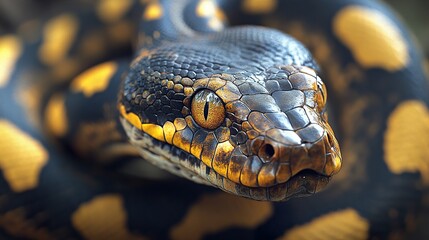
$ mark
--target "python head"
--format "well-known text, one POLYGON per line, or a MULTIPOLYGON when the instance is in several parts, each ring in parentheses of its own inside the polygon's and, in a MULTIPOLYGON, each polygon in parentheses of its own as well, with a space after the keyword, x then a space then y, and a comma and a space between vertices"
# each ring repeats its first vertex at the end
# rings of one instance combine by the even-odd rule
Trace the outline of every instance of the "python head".
POLYGON ((324 188, 332 175, 337 173, 341 166, 341 154, 336 138, 325 117, 327 94, 324 84, 312 68, 317 68, 307 50, 293 38, 273 30, 250 27, 241 27, 203 37, 191 43, 185 40, 172 43, 167 42, 142 52, 133 62, 123 84, 119 102, 122 123, 132 143, 139 148, 143 158, 168 171, 195 181, 215 186, 225 191, 241 196, 258 200, 281 201, 294 197, 312 194, 324 188), (266 34, 254 36, 253 31, 262 31, 266 34))

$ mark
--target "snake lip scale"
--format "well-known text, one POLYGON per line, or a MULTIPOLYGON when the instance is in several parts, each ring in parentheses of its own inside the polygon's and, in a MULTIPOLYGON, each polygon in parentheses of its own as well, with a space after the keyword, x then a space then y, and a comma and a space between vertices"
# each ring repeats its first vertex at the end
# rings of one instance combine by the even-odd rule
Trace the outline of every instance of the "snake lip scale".
POLYGON ((157 141, 147 134, 129 123, 128 121, 121 117, 121 121, 127 132, 131 142, 136 146, 139 146, 141 156, 146 160, 163 169, 171 172, 178 176, 183 177, 195 182, 212 186, 217 187, 227 192, 247 198, 263 201, 284 201, 296 197, 302 197, 311 195, 323 189, 328 184, 331 177, 316 172, 310 169, 304 169, 298 172, 284 183, 269 187, 261 188, 257 188, 247 187, 233 182, 202 165, 199 160, 192 156, 188 156, 184 151, 176 147, 157 141), (188 169, 196 169, 199 172, 190 172, 188 169), (200 174, 199 171, 204 171, 200 174))

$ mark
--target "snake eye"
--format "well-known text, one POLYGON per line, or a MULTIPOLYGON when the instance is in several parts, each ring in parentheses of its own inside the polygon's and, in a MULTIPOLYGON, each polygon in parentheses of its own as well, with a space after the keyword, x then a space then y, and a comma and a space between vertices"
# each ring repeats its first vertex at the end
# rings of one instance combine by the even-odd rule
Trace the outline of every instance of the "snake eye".
POLYGON ((317 108, 319 112, 323 112, 324 111, 327 100, 327 90, 325 85, 318 77, 317 83, 318 89, 316 94, 316 98, 317 108))
POLYGON ((205 89, 204 90, 198 91, 193 98, 191 105, 191 112, 193 117, 197 124, 204 128, 212 130, 220 126, 224 120, 225 116, 225 110, 224 105, 221 99, 213 92, 209 90, 205 89))

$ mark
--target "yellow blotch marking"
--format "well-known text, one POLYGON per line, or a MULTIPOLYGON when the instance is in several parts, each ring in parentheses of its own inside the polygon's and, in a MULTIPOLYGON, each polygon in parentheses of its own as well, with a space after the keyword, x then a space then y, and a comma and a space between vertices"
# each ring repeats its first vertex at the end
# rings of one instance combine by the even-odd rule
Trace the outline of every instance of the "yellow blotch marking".
POLYGON ((228 159, 234 149, 234 146, 228 141, 224 141, 226 142, 219 143, 216 148, 213 163, 213 168, 216 172, 225 177, 227 177, 227 171, 229 163, 229 161, 225 161, 225 159, 228 159))
POLYGON ((130 232, 127 228, 127 215, 123 206, 123 200, 121 196, 113 194, 108 195, 104 195, 96 197, 80 206, 72 215, 72 223, 76 230, 86 239, 141 239, 145 238, 130 232))
POLYGON ((22 46, 20 40, 16 37, 11 35, 7 35, 0 38, 0 88, 5 86, 7 84, 10 77, 14 70, 14 65, 18 59, 21 54, 22 50, 22 46))
POLYGON ((163 15, 163 10, 162 5, 157 2, 151 2, 146 8, 144 12, 143 17, 144 19, 150 21, 160 19, 163 15))
POLYGON ((176 118, 174 121, 175 128, 180 131, 181 130, 185 129, 187 125, 186 120, 183 118, 176 118))
POLYGON ((161 126, 154 124, 142 124, 142 130, 148 134, 152 137, 160 141, 166 142, 165 141, 164 134, 163 132, 163 128, 161 126))
POLYGON ((125 106, 121 105, 119 107, 119 111, 122 116, 123 117, 131 124, 137 128, 141 130, 142 130, 142 124, 140 119, 136 114, 129 112, 131 113, 126 113, 126 111, 125 106))
POLYGON ((273 208, 270 202, 260 202, 246 199, 223 193, 218 193, 204 196, 190 208, 184 219, 179 224, 172 228, 169 236, 173 239, 186 239, 190 240, 195 239, 201 239, 206 235, 234 227, 238 227, 250 229, 254 228, 265 222, 273 213, 273 208))
POLYGON ((218 7, 217 6, 215 14, 216 18, 218 18, 220 21, 225 22, 227 19, 225 12, 220 8, 218 7))
POLYGON ((333 30, 336 35, 351 51, 356 60, 363 66, 367 68, 376 67, 384 68, 389 71, 396 71, 401 69, 407 65, 409 61, 409 55, 406 41, 401 34, 400 30, 396 27, 394 23, 380 12, 376 10, 366 8, 357 6, 352 6, 341 10, 334 19, 333 24, 333 30))
POLYGON ((82 92, 86 97, 90 97, 95 93, 104 91, 108 86, 112 76, 113 76, 117 69, 117 65, 113 62, 107 62, 96 66, 86 71, 75 78, 71 84, 71 89, 75 92, 82 92))
POLYGON ((133 1, 129 0, 120 0, 122 1, 114 0, 101 0, 98 5, 96 9, 97 13, 103 21, 110 22, 114 22, 120 20, 127 11, 131 6, 133 1))
POLYGON ((269 13, 275 10, 275 9, 277 5, 277 0, 263 0, 265 1, 257 0, 244 0, 242 3, 242 7, 244 10, 246 12, 254 14, 260 14, 269 13))
POLYGON ((7 181, 11 189, 15 192, 23 192, 34 188, 37 186, 40 173, 43 167, 47 163, 48 157, 48 153, 40 143, 8 121, 4 120, 0 120, 0 168, 6 181, 7 181))
POLYGON ((209 18, 208 24, 211 29, 218 30, 220 30, 224 27, 223 22, 226 18, 224 13, 222 11, 216 4, 213 0, 200 0, 197 6, 196 11, 197 16, 204 18, 209 18))
POLYGON ((222 29, 224 25, 223 25, 222 21, 218 20, 220 19, 215 18, 211 18, 208 24, 211 29, 218 31, 222 29))
POLYGON ((367 239, 369 230, 369 222, 364 218, 360 216, 356 210, 352 209, 347 209, 330 213, 317 218, 306 224, 295 227, 288 231, 281 237, 278 239, 285 240, 319 240, 329 239, 333 240, 338 239, 367 239))
POLYGON ((210 17, 214 15, 216 15, 215 14, 217 7, 213 0, 200 0, 197 6, 196 10, 197 16, 202 17, 210 17))
POLYGON ((69 14, 63 14, 53 19, 48 22, 43 30, 44 41, 39 51, 39 56, 41 60, 45 63, 49 65, 53 65, 65 59, 67 53, 70 48, 75 37, 78 29, 78 21, 73 15, 69 14))
POLYGON ((65 101, 63 96, 59 94, 55 94, 50 100, 47 106, 45 114, 46 124, 51 133, 56 136, 64 136, 67 132, 68 128, 68 124, 66 111, 65 106, 65 101))
POLYGON ((176 129, 173 123, 169 121, 168 121, 164 124, 163 128, 165 139, 167 143, 172 144, 173 142, 173 138, 174 134, 176 131, 176 129))
POLYGON ((411 100, 403 103, 398 106, 389 117, 384 142, 384 152, 386 164, 391 172, 398 174, 409 172, 421 172, 423 179, 425 185, 429 185, 429 113, 428 109, 424 103, 416 100, 411 100))
POLYGON ((149 124, 151 123, 146 124, 142 124, 142 123, 139 117, 135 114, 131 112, 130 113, 126 113, 126 111, 125 106, 121 105, 119 107, 119 111, 122 116, 130 123, 137 128, 143 131, 148 134, 152 137, 160 141, 166 142, 165 141, 163 127, 160 126, 155 124, 149 124))

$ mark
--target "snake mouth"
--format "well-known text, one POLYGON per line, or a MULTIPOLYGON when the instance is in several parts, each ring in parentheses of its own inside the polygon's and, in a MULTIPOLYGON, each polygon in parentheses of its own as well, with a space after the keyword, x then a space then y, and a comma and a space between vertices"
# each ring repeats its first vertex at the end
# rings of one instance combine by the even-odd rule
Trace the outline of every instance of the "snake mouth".
POLYGON ((220 188, 233 194, 259 201, 271 201, 275 202, 282 201, 286 201, 292 198, 304 197, 312 195, 324 189, 328 184, 331 178, 330 176, 324 175, 310 169, 306 169, 297 173, 286 182, 269 187, 260 187, 254 188, 232 183, 226 179, 223 180, 223 184, 220 188), (231 189, 232 185, 234 188, 231 189))
POLYGON ((284 200, 295 197, 302 197, 314 194, 324 189, 328 184, 331 177, 320 173, 315 171, 311 169, 304 169, 299 172, 295 175, 287 182, 287 186, 288 190, 284 200))
POLYGON ((141 156, 146 160, 163 169, 175 174, 189 179, 198 183, 210 185, 214 186, 232 194, 255 200, 264 201, 285 201, 292 198, 308 196, 317 193, 326 187, 332 175, 326 175, 322 172, 307 168, 302 169, 289 178, 287 181, 270 186, 266 186, 252 187, 231 181, 197 159, 193 156, 174 146, 158 141, 147 134, 128 123, 125 119, 121 118, 121 121, 133 145, 137 146, 141 156))

